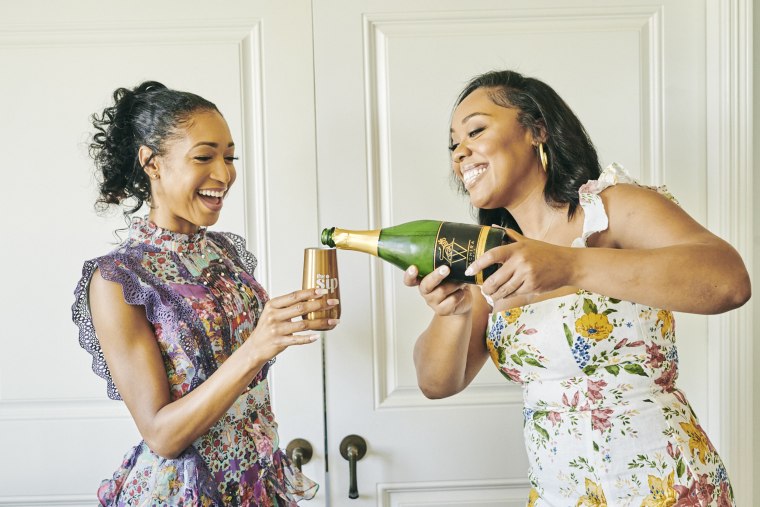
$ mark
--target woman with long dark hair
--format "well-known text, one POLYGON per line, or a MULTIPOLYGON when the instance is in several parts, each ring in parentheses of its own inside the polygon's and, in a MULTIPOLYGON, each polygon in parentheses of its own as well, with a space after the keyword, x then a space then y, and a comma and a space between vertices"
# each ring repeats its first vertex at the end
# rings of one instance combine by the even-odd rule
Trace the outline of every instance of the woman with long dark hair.
POLYGON ((419 280, 414 265, 405 273, 404 282, 416 287, 436 315, 416 343, 414 357, 420 387, 429 398, 448 397, 466 388, 489 357, 508 380, 523 386, 525 442, 530 463, 530 506, 681 505, 733 505, 733 495, 724 465, 676 382, 678 361, 672 311, 713 314, 739 307, 750 298, 749 275, 739 255, 731 246, 702 227, 678 206, 666 189, 640 186, 617 164, 601 171, 594 147, 578 118, 552 88, 539 80, 510 71, 493 71, 474 78, 459 96, 451 120, 450 146, 453 174, 477 211, 480 224, 506 226, 511 243, 488 251, 468 268, 468 276, 496 263, 501 266, 480 288, 446 281, 447 266, 419 280))

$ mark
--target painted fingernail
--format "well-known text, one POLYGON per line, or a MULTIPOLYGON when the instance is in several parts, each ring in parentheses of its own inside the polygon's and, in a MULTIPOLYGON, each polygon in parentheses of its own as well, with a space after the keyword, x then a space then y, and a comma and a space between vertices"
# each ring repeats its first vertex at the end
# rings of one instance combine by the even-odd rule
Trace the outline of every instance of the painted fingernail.
POLYGON ((340 321, 340 319, 328 319, 328 324, 332 326, 333 326, 337 325, 340 321))
POLYGON ((315 290, 315 294, 319 296, 320 296, 324 295, 328 293, 328 290, 323 288, 319 288, 315 290))
POLYGON ((475 272, 471 265, 470 267, 467 268, 464 273, 465 276, 472 276, 475 272))
POLYGON ((339 304, 339 300, 337 299, 329 299, 326 301, 328 305, 335 305, 339 304))
POLYGON ((447 266, 442 266, 438 269, 438 273, 441 275, 447 275, 449 272, 449 267, 447 266))
POLYGON ((410 266, 406 269, 406 273, 410 275, 414 275, 416 270, 416 268, 413 264, 412 266, 410 266))

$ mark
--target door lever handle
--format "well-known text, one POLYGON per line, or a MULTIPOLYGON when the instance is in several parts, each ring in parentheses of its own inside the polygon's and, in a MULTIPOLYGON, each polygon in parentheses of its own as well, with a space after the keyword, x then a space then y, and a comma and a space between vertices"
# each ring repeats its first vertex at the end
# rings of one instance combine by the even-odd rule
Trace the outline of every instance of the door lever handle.
POLYGON ((313 454, 313 449, 311 444, 306 439, 296 438, 289 443, 286 448, 286 454, 291 459, 298 470, 301 471, 302 465, 309 462, 313 454))
POLYGON ((350 480, 348 497, 351 499, 357 499, 359 496, 357 484, 357 461, 362 459, 366 453, 367 449, 366 441, 361 437, 357 435, 347 435, 342 441, 340 445, 340 452, 343 458, 349 461, 350 480))

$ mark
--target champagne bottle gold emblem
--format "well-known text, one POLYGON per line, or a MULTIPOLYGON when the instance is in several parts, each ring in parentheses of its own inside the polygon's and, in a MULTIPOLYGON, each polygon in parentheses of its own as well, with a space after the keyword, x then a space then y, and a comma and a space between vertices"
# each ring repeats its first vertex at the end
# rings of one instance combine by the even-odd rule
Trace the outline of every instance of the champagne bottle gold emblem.
POLYGON ((447 265, 452 265, 459 262, 471 263, 474 259, 474 245, 472 241, 468 241, 466 245, 458 244, 455 239, 450 244, 448 238, 438 238, 438 244, 442 247, 438 249, 439 259, 444 261, 447 265))
POLYGON ((443 222, 437 234, 436 258, 434 264, 435 268, 446 265, 452 270, 452 278, 478 284, 483 284, 483 273, 478 273, 473 277, 467 277, 464 273, 468 266, 484 253, 492 228, 488 226, 473 226, 447 222, 443 222))

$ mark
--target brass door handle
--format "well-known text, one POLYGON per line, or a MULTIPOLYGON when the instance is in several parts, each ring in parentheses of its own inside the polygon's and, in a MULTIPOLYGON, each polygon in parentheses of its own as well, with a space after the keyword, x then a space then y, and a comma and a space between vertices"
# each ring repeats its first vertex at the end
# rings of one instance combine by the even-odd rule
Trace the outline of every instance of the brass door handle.
POLYGON ((357 435, 349 435, 344 438, 340 445, 340 452, 343 458, 349 461, 350 482, 348 498, 356 500, 359 496, 358 492, 356 467, 357 461, 363 458, 366 453, 367 449, 366 441, 361 437, 357 435))
POLYGON ((297 469, 301 472, 302 465, 309 462, 313 454, 313 449, 311 444, 306 439, 296 438, 289 443, 286 448, 286 454, 294 463, 297 469))

